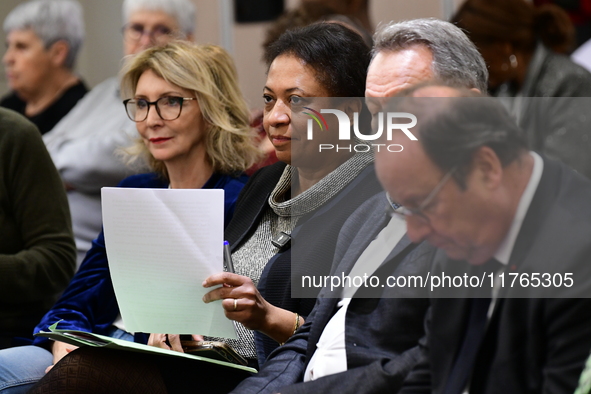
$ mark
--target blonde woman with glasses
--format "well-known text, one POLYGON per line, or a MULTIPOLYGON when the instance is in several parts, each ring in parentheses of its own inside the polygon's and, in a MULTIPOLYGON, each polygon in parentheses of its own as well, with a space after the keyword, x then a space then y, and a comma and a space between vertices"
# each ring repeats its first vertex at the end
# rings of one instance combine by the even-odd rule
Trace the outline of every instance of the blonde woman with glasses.
MULTIPOLYGON (((224 189, 225 225, 231 219, 238 195, 248 178, 241 173, 259 159, 259 152, 252 142, 248 119, 248 108, 238 88, 236 71, 229 55, 221 48, 214 46, 199 46, 184 42, 175 42, 162 47, 151 48, 130 59, 124 70, 121 90, 129 98, 122 107, 136 124, 140 137, 130 152, 132 160, 146 160, 154 172, 130 176, 121 182, 119 187, 185 189, 189 188, 224 189)), ((148 340, 145 336, 126 332, 119 314, 119 310, 110 278, 104 236, 101 232, 63 295, 33 331, 47 331, 49 326, 60 321, 60 328, 81 330, 144 343, 148 340)), ((33 346, 8 349, 0 354, 0 386, 19 392, 25 392, 74 347, 60 342, 50 342, 37 338, 33 346)))

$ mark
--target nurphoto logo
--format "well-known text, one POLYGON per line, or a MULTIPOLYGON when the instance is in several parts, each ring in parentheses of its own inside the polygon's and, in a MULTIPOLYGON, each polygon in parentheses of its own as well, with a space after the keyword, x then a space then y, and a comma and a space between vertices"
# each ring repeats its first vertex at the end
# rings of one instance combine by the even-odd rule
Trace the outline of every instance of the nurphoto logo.
MULTIPOLYGON (((417 120, 416 116, 410 113, 402 112, 380 112, 375 115, 378 127, 376 131, 372 134, 362 133, 359 129, 359 112, 353 112, 353 127, 351 127, 351 122, 349 116, 343 111, 335 109, 321 109, 317 111, 309 107, 302 107, 310 112, 302 112, 310 117, 307 123, 307 140, 313 140, 314 134, 314 123, 316 123, 322 132, 328 131, 329 127, 325 117, 321 114, 332 114, 336 116, 338 121, 338 141, 352 141, 352 132, 357 139, 363 141, 374 141, 382 137, 385 129, 387 141, 391 141, 394 130, 402 131, 410 140, 414 141, 418 140, 409 129, 413 128, 417 124, 417 120), (407 120, 402 124, 400 120, 407 120)), ((378 151, 381 149, 386 149, 391 152, 402 152, 403 146, 399 144, 371 143, 363 143, 361 144, 319 144, 319 152, 326 150, 334 150, 338 151, 343 150, 359 152, 368 152, 372 147, 378 151)))

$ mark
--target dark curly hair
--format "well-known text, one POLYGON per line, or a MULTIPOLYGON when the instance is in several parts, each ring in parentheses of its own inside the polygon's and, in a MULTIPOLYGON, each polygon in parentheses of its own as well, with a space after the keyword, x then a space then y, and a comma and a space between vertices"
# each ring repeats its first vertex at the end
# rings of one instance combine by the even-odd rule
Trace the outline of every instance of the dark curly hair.
POLYGON ((268 67, 278 56, 287 54, 292 55, 302 60, 314 70, 316 79, 333 97, 363 97, 365 93, 365 81, 370 59, 370 49, 365 43, 362 37, 351 29, 338 23, 320 22, 301 28, 287 31, 267 48, 264 57, 268 67))

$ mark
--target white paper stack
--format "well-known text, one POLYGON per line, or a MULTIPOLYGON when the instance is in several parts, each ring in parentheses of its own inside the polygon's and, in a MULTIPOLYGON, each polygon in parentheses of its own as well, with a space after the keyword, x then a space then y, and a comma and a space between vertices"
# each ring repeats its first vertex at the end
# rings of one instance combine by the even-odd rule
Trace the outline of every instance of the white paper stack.
POLYGON ((219 189, 156 189, 102 188, 102 207, 104 231, 110 270, 115 292, 126 331, 137 332, 179 334, 197 334, 229 338, 237 338, 233 322, 226 318, 220 301, 205 304, 202 300, 203 295, 210 290, 202 287, 203 280, 209 276, 223 271, 224 190, 219 189))

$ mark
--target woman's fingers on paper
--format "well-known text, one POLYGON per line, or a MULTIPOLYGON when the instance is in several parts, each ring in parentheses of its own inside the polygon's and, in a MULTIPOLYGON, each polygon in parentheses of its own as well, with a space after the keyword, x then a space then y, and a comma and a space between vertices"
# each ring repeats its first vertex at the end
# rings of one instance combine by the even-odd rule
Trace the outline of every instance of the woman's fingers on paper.
POLYGON ((148 345, 176 351, 183 352, 183 351, 180 339, 180 335, 176 334, 169 334, 151 333, 148 341, 148 345))

